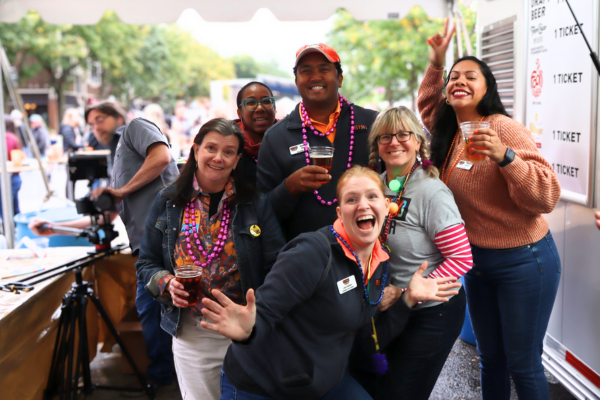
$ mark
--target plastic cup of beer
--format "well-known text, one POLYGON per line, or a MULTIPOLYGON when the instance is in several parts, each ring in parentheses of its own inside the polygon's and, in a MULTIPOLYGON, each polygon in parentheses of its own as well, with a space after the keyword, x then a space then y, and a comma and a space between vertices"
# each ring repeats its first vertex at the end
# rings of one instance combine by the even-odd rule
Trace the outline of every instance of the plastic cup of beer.
POLYGON ((201 287, 201 279, 202 269, 200 266, 192 265, 186 265, 175 268, 175 275, 177 281, 183 284, 185 290, 189 295, 188 299, 187 297, 188 306, 192 306, 198 303, 201 287))
POLYGON ((485 150, 485 147, 477 146, 473 146, 471 142, 471 138, 475 131, 482 129, 490 129, 490 123, 483 121, 468 121, 460 124, 460 128, 462 132, 463 137, 465 141, 465 159, 472 163, 480 163, 486 160, 486 155, 475 153, 474 150, 476 149, 481 150, 485 150))
MULTIPOLYGON (((327 169, 329 175, 331 172, 332 163, 334 152, 334 147, 328 146, 315 146, 309 148, 309 153, 310 165, 315 165, 327 169)), ((322 181, 315 181, 321 184, 325 184, 329 182, 329 180, 322 181)))

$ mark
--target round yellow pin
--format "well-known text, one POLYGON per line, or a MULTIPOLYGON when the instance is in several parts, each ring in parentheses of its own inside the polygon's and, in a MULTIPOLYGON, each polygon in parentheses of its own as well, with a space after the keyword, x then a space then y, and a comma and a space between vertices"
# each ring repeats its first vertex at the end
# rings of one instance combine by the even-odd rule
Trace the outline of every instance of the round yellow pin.
POLYGON ((256 237, 260 236, 261 232, 261 230, 259 226, 257 225, 252 225, 250 228, 250 232, 252 236, 256 237))

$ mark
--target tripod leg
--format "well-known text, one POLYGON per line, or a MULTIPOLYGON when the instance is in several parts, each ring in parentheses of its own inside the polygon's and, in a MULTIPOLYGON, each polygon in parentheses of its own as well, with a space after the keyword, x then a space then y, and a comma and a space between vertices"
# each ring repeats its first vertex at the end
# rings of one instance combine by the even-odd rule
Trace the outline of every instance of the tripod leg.
POLYGON ((44 400, 51 400, 57 391, 60 365, 62 358, 62 352, 61 339, 66 329, 66 318, 65 305, 69 302, 65 295, 62 303, 61 310, 61 314, 59 318, 55 343, 47 386, 44 392, 44 400))
MULTIPOLYGON (((71 310, 70 321, 70 332, 68 344, 68 359, 66 375, 66 392, 64 392, 66 395, 66 399, 70 399, 73 383, 73 364, 74 352, 76 336, 76 332, 78 313, 80 306, 79 302, 75 301, 74 304, 75 310, 71 310)), ((77 393, 77 388, 76 383, 74 389, 77 393)))
POLYGON ((94 304, 98 310, 102 318, 108 327, 121 349, 135 373, 144 391, 151 400, 154 399, 154 392, 148 383, 147 385, 144 375, 140 372, 135 363, 129 352, 122 341, 116 329, 108 317, 105 311, 97 297, 90 293, 89 297, 94 304))
POLYGON ((93 388, 91 380, 90 362, 88 342, 86 314, 87 302, 87 298, 83 296, 82 301, 79 325, 80 345, 79 355, 80 355, 79 359, 83 380, 83 393, 87 395, 93 391, 93 388))

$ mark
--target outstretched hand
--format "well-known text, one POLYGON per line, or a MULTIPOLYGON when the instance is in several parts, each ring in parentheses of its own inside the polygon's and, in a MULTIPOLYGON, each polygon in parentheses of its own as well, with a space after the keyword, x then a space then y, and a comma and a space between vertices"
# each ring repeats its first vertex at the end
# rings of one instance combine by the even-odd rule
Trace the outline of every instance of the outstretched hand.
POLYGON ((456 277, 450 277, 430 279, 422 277, 428 265, 426 260, 413 275, 408 284, 405 294, 405 301, 409 307, 413 307, 418 302, 430 301, 441 302, 446 302, 450 300, 447 297, 453 296, 458 294, 458 290, 450 290, 460 288, 462 285, 458 282, 456 277))
POLYGON ((427 39, 427 41, 431 48, 429 58, 430 62, 433 66, 438 68, 442 68, 444 64, 446 52, 455 31, 455 24, 452 27, 449 33, 448 31, 449 19, 447 17, 442 34, 441 36, 439 33, 434 34, 431 38, 427 39))
POLYGON ((596 211, 598 212, 595 212, 596 224, 597 228, 600 229, 600 211, 596 211))
POLYGON ((231 339, 241 341, 248 339, 252 332, 256 319, 256 310, 255 297, 253 289, 249 289, 246 296, 247 303, 246 307, 235 303, 220 291, 213 289, 211 294, 220 302, 218 303, 208 298, 204 298, 202 302, 207 308, 202 309, 203 315, 214 323, 202 321, 201 326, 206 329, 211 330, 231 339))

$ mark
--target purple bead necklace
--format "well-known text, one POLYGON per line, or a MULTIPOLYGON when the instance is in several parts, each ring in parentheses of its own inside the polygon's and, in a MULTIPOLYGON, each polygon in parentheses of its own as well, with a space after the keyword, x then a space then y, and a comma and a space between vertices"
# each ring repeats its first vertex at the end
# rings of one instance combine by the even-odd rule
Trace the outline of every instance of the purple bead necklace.
POLYGON ((227 200, 224 200, 222 209, 220 230, 217 239, 209 253, 207 244, 203 248, 198 234, 199 226, 195 224, 195 207, 193 202, 188 203, 184 213, 184 225, 186 246, 188 254, 195 263, 195 265, 203 267, 210 265, 213 260, 217 259, 219 255, 222 251, 227 237, 228 227, 230 220, 230 211, 227 200), (193 255, 192 246, 195 241, 197 249, 206 257, 205 262, 201 262, 197 257, 193 255))
MULTIPOLYGON (((320 132, 313 126, 309 116, 302 102, 300 104, 300 112, 302 120, 302 124, 303 142, 307 166, 310 165, 310 159, 308 149, 309 148, 307 132, 307 126, 317 136, 323 137, 328 136, 336 129, 339 118, 339 114, 336 119, 332 128, 328 132, 322 133, 320 132)), ((342 95, 339 94, 340 108, 345 101, 350 106, 350 142, 347 169, 351 168, 354 140, 354 114, 353 105, 346 100, 342 95)), ((318 190, 314 190, 314 194, 319 202, 323 205, 333 206, 339 200, 335 198, 331 201, 326 201, 319 194, 318 190)))

